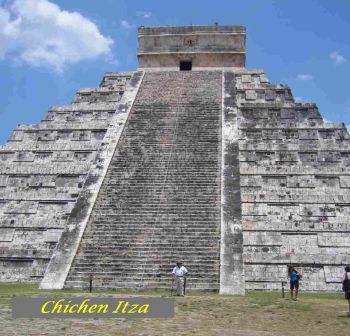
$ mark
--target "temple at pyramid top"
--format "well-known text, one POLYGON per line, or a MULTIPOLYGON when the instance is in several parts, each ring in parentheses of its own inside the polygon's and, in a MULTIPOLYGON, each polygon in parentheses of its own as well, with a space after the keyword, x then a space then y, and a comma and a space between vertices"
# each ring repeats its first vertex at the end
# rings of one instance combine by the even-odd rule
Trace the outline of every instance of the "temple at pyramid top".
POLYGON ((167 70, 197 70, 210 68, 245 67, 246 51, 246 29, 242 26, 227 26, 213 25, 211 26, 193 26, 159 27, 139 27, 138 34, 139 47, 138 52, 139 68, 144 69, 150 68, 153 69, 165 68, 167 70))

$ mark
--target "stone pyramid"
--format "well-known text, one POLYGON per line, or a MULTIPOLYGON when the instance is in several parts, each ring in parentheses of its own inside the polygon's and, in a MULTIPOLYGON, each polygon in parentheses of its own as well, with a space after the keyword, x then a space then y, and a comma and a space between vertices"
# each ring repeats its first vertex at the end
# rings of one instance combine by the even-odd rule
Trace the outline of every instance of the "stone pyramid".
POLYGON ((188 289, 209 290, 229 294, 244 294, 246 289, 280 290, 282 280, 286 280, 288 264, 299 266, 303 274, 303 288, 312 291, 340 291, 339 279, 343 266, 350 263, 350 137, 344 124, 325 123, 315 104, 296 103, 288 86, 271 84, 262 70, 245 69, 245 28, 240 26, 215 26, 202 26, 139 28, 139 68, 133 73, 106 73, 99 87, 79 90, 70 106, 52 106, 39 125, 19 125, 6 144, 0 148, 0 281, 36 281, 42 289, 87 288, 91 273, 95 288, 131 289, 170 288, 170 274, 175 261, 182 260, 189 270, 188 289))

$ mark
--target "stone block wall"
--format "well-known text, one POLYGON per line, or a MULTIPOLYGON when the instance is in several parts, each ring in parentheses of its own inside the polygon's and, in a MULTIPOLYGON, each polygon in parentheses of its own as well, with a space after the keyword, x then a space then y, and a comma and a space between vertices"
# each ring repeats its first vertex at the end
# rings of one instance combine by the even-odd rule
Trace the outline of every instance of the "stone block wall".
POLYGON ((246 33, 245 27, 239 26, 217 26, 198 26, 176 27, 140 27, 138 37, 139 43, 138 56, 139 66, 141 69, 150 68, 171 68, 178 69, 180 61, 188 60, 192 62, 192 68, 229 67, 245 67, 246 33))
POLYGON ((0 147, 0 281, 30 280, 37 281, 41 279, 62 232, 65 228, 67 220, 82 189, 89 169, 96 156, 96 152, 101 144, 111 119, 116 112, 118 104, 131 77, 131 73, 106 73, 99 88, 84 89, 79 90, 71 104, 66 106, 52 106, 38 125, 18 125, 5 145, 0 147))
POLYGON ((302 288, 308 290, 332 291, 341 289, 340 282, 343 266, 350 263, 350 224, 348 219, 350 211, 349 167, 350 163, 350 136, 343 124, 325 123, 315 104, 303 104, 295 102, 288 86, 282 85, 274 85, 268 82, 262 71, 246 71, 236 75, 237 102, 239 106, 240 161, 244 254, 246 289, 281 289, 281 281, 286 281, 288 264, 297 265, 303 273, 302 288))

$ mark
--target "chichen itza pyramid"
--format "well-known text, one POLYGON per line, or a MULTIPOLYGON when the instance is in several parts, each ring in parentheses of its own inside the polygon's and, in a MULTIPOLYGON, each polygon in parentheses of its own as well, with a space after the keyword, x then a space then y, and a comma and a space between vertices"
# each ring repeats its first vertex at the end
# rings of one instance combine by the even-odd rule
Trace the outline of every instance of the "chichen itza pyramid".
POLYGON ((296 103, 288 86, 271 84, 262 70, 245 69, 245 28, 240 26, 200 26, 139 28, 138 70, 127 73, 106 73, 99 87, 79 90, 69 106, 52 106, 38 125, 18 125, 6 144, 0 147, 0 281, 37 281, 44 290, 88 286, 89 274, 93 274, 94 288, 169 288, 171 270, 177 260, 183 261, 190 272, 187 288, 218 291, 231 294, 244 294, 246 289, 279 289, 286 278, 287 265, 292 264, 299 266, 303 274, 302 288, 311 291, 334 291, 340 289, 339 280, 343 266, 350 263, 350 137, 344 124, 325 123, 315 104, 296 103))

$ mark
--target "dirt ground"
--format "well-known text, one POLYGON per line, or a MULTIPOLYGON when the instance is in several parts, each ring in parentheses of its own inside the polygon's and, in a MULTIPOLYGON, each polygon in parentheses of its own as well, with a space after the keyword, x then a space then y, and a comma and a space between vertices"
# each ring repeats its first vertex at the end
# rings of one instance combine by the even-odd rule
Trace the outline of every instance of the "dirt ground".
MULTIPOLYGON (((216 335, 251 336, 287 336, 304 335, 308 336, 319 335, 350 335, 350 318, 346 317, 347 303, 343 298, 342 294, 309 294, 301 293, 298 301, 291 301, 287 294, 285 299, 281 298, 281 293, 275 292, 248 292, 245 297, 231 296, 223 296, 216 294, 190 293, 184 298, 176 298, 175 317, 170 319, 54 319, 50 320, 42 319, 13 319, 11 313, 11 299, 15 296, 26 296, 35 297, 48 296, 63 297, 86 296, 91 295, 85 292, 61 291, 40 291, 36 289, 36 285, 24 284, 0 284, 0 335, 33 336, 54 335, 61 336, 97 336, 141 335, 146 336, 199 335, 203 336, 216 335)), ((91 294, 95 297, 117 296, 120 294, 134 296, 136 292, 128 293, 100 292, 91 294)), ((154 292, 146 292, 146 296, 168 296, 170 293, 154 292)))

